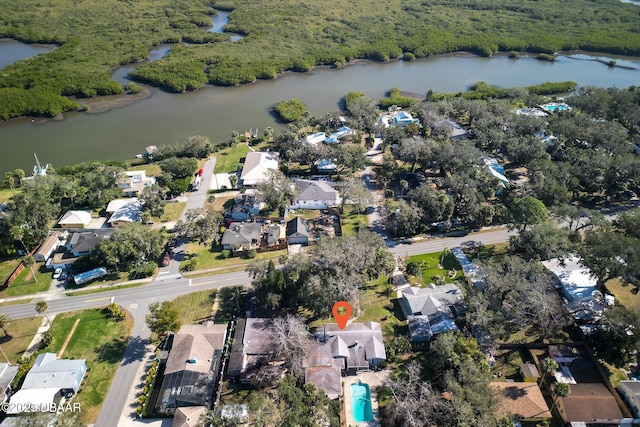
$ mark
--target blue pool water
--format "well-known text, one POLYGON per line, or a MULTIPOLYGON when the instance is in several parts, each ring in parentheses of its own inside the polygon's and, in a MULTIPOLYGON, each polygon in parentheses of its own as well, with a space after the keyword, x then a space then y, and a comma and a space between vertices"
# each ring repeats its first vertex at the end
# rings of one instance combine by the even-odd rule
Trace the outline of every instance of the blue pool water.
POLYGON ((568 106, 563 104, 552 104, 548 105, 545 105, 544 108, 545 110, 553 112, 554 111, 564 111, 568 110, 568 106))
POLYGON ((350 385, 352 413, 354 421, 359 422, 365 422, 373 420, 372 405, 371 406, 370 392, 368 384, 360 383, 354 383, 350 385))

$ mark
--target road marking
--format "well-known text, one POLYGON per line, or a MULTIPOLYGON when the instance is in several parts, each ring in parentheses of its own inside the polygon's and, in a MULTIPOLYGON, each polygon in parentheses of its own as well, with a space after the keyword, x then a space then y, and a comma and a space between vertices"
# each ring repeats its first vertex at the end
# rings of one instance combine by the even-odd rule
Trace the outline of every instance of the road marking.
POLYGON ((88 302, 86 303, 99 301, 106 300, 111 300, 112 297, 106 297, 102 298, 99 298, 88 300, 83 301, 86 302, 88 302))
POLYGON ((207 281, 203 282, 195 283, 192 284, 190 279, 190 283, 189 286, 198 286, 208 284, 216 283, 216 281, 207 281))

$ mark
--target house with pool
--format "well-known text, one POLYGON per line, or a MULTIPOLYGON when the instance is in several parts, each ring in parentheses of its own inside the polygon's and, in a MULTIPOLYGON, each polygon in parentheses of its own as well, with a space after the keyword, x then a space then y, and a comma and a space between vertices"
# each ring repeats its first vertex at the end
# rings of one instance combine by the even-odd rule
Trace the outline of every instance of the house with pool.
POLYGON ((359 372, 368 371, 379 365, 387 359, 380 323, 375 322, 367 322, 363 323, 350 323, 342 330, 335 324, 327 324, 319 327, 314 335, 317 343, 316 349, 309 355, 305 369, 305 383, 312 383, 319 389, 324 391, 329 398, 338 398, 342 393, 342 376, 353 375, 359 372))

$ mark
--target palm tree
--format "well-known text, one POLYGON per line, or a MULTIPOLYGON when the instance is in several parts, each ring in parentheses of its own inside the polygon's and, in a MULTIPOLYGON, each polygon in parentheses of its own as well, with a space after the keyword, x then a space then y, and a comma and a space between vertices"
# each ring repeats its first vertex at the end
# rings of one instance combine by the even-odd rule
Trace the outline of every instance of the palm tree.
POLYGON ((558 363, 553 359, 549 357, 548 357, 544 359, 543 359, 541 363, 542 370, 544 375, 545 383, 549 384, 547 380, 548 377, 552 377, 556 371, 559 367, 558 363))
POLYGON ((49 324, 51 324, 51 322, 47 315, 46 316, 46 312, 48 309, 48 304, 44 301, 38 301, 40 302, 36 303, 35 309, 38 314, 44 314, 49 324))
POLYGON ((10 318, 5 314, 0 314, 0 330, 1 328, 3 332, 6 337, 8 334, 5 328, 9 323, 10 322, 10 318))
POLYGON ((25 176, 25 172, 23 169, 18 168, 17 170, 16 168, 13 172, 15 179, 17 179, 18 183, 18 186, 21 186, 24 178, 25 176))
POLYGON ((560 398, 565 398, 569 396, 571 392, 571 388, 570 388, 569 384, 563 383, 555 383, 553 388, 552 395, 552 399, 553 403, 552 407, 550 411, 552 413, 557 408, 560 398))
POLYGON ((33 270, 33 265, 35 264, 35 260, 33 256, 29 255, 27 256, 26 256, 22 259, 22 263, 24 266, 29 268, 34 279, 37 284, 37 277, 33 270))
POLYGON ((15 177, 13 173, 11 172, 6 172, 5 175, 5 182, 8 187, 12 189, 13 194, 15 195, 15 188, 14 190, 15 184, 15 177))

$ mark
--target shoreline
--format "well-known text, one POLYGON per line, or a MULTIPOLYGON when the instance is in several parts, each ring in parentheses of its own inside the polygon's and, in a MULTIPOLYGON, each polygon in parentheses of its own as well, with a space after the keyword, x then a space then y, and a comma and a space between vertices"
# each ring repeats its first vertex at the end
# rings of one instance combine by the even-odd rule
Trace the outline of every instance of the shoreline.
POLYGON ((154 93, 149 87, 143 86, 143 90, 141 92, 134 94, 126 94, 114 95, 107 97, 100 97, 90 98, 96 102, 89 102, 79 103, 82 107, 86 108, 85 113, 90 114, 98 114, 107 112, 121 107, 125 107, 150 97, 154 93))

